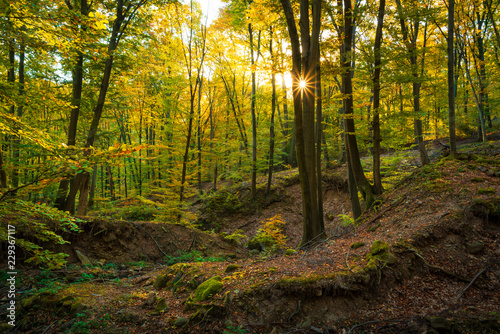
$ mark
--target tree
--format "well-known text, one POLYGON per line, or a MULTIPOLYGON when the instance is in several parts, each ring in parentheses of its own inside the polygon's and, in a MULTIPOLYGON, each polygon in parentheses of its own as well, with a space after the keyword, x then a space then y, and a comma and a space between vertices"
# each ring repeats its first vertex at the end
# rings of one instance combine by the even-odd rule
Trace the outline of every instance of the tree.
MULTIPOLYGON (((374 194, 372 190, 372 186, 366 178, 361 163, 359 151, 356 136, 356 132, 354 120, 352 77, 352 68, 353 64, 350 57, 351 57, 353 38, 353 27, 352 23, 353 11, 351 0, 343 0, 343 14, 344 22, 342 30, 341 62, 342 66, 342 88, 344 116, 345 138, 346 136, 345 144, 351 170, 352 168, 353 177, 357 187, 365 199, 365 209, 370 208, 374 201, 374 194)), ((355 195, 351 193, 351 196, 355 195)))
POLYGON ((457 153, 456 141, 455 124, 455 94, 454 61, 454 27, 455 21, 454 19, 455 15, 454 10, 455 4, 455 0, 449 0, 448 9, 448 26, 447 47, 448 59, 447 63, 448 69, 448 97, 449 131, 450 154, 454 157, 457 153))
POLYGON ((378 14, 374 50, 374 63, 373 86, 373 121, 372 125, 373 131, 373 166, 374 188, 374 192, 377 194, 382 194, 383 189, 380 172, 380 144, 381 140, 380 133, 380 119, 379 115, 380 101, 380 76, 382 64, 381 59, 382 29, 383 29, 385 10, 385 0, 380 0, 378 14))
POLYGON ((295 120, 296 149, 301 187, 303 207, 303 233, 301 245, 306 246, 325 235, 318 200, 318 192, 317 171, 318 171, 315 144, 315 103, 314 90, 316 79, 316 67, 319 56, 319 39, 321 24, 321 0, 312 0, 312 33, 310 29, 309 0, 300 0, 300 24, 301 32, 300 43, 295 21, 295 16, 289 0, 280 0, 285 14, 291 44, 293 69, 291 70, 295 120))
MULTIPOLYGON (((91 154, 91 148, 93 145, 96 137, 103 111, 110 80, 114 59, 114 54, 122 37, 123 37, 128 26, 136 14, 139 8, 145 4, 148 0, 117 0, 116 7, 116 17, 112 26, 112 30, 107 49, 107 57, 104 68, 98 100, 93 112, 92 122, 88 131, 85 146, 86 149, 85 154, 87 156, 91 154)), ((83 173, 79 173, 75 179, 75 185, 70 191, 64 205, 65 212, 73 208, 78 190, 80 191, 78 210, 78 215, 83 215, 87 212, 88 197, 90 186, 90 175, 87 171, 83 173)))
MULTIPOLYGON (((419 68, 417 52, 417 42, 419 35, 420 23, 420 14, 417 7, 411 8, 416 12, 410 18, 408 26, 405 20, 408 16, 403 10, 400 0, 396 0, 397 8, 401 29, 403 41, 406 46, 410 63, 412 75, 413 100, 414 118, 414 129, 415 137, 420 155, 421 164, 425 165, 429 163, 429 159, 425 147, 423 139, 423 132, 422 121, 420 115, 420 97, 421 83, 419 79, 419 68)), ((424 29, 423 46, 425 50, 427 40, 427 21, 424 29)), ((421 71, 423 71, 424 57, 422 55, 422 66, 421 71)))

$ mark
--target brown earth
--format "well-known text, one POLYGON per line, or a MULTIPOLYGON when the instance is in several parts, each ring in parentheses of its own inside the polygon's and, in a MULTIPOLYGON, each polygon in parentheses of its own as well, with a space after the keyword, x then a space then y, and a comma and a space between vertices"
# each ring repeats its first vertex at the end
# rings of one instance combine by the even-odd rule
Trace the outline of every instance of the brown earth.
MULTIPOLYGON (((26 333, 351 333, 500 333, 500 248, 497 240, 500 235, 500 153, 498 141, 477 152, 480 156, 464 155, 458 160, 447 160, 419 169, 382 197, 379 203, 364 215, 360 224, 344 226, 336 215, 349 212, 349 204, 344 184, 330 174, 325 176, 325 218, 328 238, 308 249, 286 256, 283 250, 273 254, 249 255, 246 249, 217 235, 180 226, 154 223, 94 221, 85 225, 83 234, 72 236, 72 246, 96 260, 104 259, 108 262, 146 261, 147 263, 124 264, 117 267, 96 266, 61 270, 47 274, 55 281, 66 281, 60 286, 40 287, 40 273, 30 270, 31 277, 24 280, 22 289, 38 287, 40 294, 33 290, 20 303, 25 306, 16 331, 26 333), (185 251, 197 250, 205 255, 225 256, 229 261, 180 263, 168 267, 161 263, 164 253, 175 256, 178 249, 185 251), (222 288, 206 301, 194 301, 192 295, 200 283, 216 275, 222 279, 222 288)), ((218 217, 219 230, 231 233, 239 229, 249 236, 254 236, 262 221, 280 213, 285 221, 289 247, 298 247, 301 234, 301 212, 300 189, 293 175, 278 177, 271 200, 262 200, 253 214, 244 211, 218 217)), ((236 190, 239 199, 244 202, 249 190, 236 190)))

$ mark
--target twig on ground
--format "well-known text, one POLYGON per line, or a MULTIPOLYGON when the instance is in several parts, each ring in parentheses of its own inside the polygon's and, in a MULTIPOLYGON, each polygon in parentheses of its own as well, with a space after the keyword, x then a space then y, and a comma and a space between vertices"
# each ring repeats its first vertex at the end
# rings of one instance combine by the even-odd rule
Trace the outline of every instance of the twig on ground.
POLYGON ((469 281, 468 279, 461 276, 453 273, 441 267, 430 264, 424 257, 415 250, 414 249, 410 249, 410 251, 411 251, 424 262, 424 264, 430 268, 437 270, 460 281, 466 282, 470 282, 469 281))
POLYGON ((396 318, 377 320, 369 321, 355 325, 349 329, 348 334, 352 333, 352 331, 356 328, 364 326, 370 324, 374 323, 387 322, 402 322, 410 319, 417 318, 415 317, 404 317, 400 318, 396 318))
POLYGON ((457 295, 456 300, 460 299, 465 292, 469 289, 481 274, 487 270, 488 266, 487 264, 483 269, 476 274, 476 275, 466 287, 457 295))
POLYGON ((46 328, 45 329, 41 334, 43 334, 47 332, 48 330, 57 320, 55 320, 46 328))

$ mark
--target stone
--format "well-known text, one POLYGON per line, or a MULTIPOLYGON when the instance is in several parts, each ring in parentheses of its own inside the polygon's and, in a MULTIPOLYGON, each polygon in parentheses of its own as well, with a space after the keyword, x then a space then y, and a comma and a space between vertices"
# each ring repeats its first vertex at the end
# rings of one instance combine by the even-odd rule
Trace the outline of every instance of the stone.
POLYGON ((307 330, 311 328, 312 324, 312 322, 310 318, 308 317, 300 326, 300 328, 307 330))
POLYGON ((484 248, 484 244, 482 242, 478 241, 474 242, 467 242, 466 245, 467 249, 470 254, 478 254, 484 248))
POLYGON ((372 243, 370 252, 371 254, 371 255, 375 256, 379 254, 384 253, 389 251, 389 246, 386 242, 378 240, 377 240, 372 243))
POLYGON ((234 326, 233 322, 229 319, 224 322, 224 327, 227 328, 232 327, 234 326))
POLYGON ((75 250, 75 252, 78 258, 82 264, 83 265, 92 265, 92 263, 89 257, 88 257, 80 251, 79 250, 75 250))
POLYGON ((215 276, 206 281, 199 285, 197 289, 195 290, 193 298, 194 301, 204 301, 210 298, 218 292, 223 286, 222 280, 220 276, 215 276))
POLYGON ((157 299, 157 304, 155 310, 155 312, 159 313, 163 312, 168 311, 169 308, 167 304, 166 299, 161 297, 157 299))
POLYGON ((229 264, 226 268, 224 272, 227 273, 233 272, 240 268, 242 266, 234 264, 229 264))
POLYGON ((353 249, 356 249, 362 247, 367 243, 363 242, 356 242, 350 245, 352 246, 349 246, 353 249))
POLYGON ((154 283, 154 287, 156 290, 160 290, 166 287, 167 284, 169 280, 169 278, 168 276, 164 274, 159 274, 161 275, 158 275, 154 283))
POLYGON ((449 332, 451 331, 451 325, 447 319, 443 317, 431 317, 430 320, 430 327, 436 330, 440 333, 449 332))
POLYGON ((146 302, 145 300, 144 306, 147 306, 152 307, 157 300, 157 298, 156 293, 150 293, 147 297, 146 302))
POLYGON ((178 317, 174 322, 174 326, 178 327, 182 327, 187 324, 189 320, 186 318, 182 317, 178 317))

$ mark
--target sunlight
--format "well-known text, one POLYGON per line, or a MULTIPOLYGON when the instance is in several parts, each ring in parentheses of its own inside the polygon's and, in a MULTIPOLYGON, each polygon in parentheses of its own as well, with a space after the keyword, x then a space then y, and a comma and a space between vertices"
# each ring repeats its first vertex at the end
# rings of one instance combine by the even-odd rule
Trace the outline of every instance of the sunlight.
POLYGON ((299 87, 302 91, 303 90, 306 88, 307 84, 305 80, 301 79, 299 83, 299 87))

